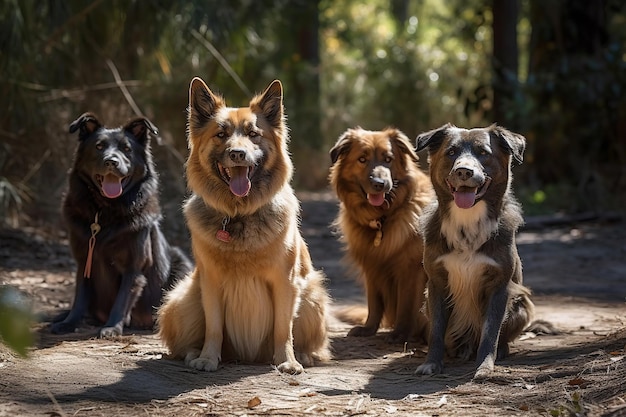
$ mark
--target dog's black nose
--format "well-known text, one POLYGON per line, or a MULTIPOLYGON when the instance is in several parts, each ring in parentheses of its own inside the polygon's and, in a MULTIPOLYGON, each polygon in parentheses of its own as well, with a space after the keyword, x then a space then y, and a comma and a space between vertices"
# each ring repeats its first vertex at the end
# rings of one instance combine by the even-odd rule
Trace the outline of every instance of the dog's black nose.
POLYGON ((106 167, 110 168, 115 167, 117 167, 119 163, 117 160, 113 159, 106 159, 104 162, 106 167))
POLYGON ((474 173, 472 169, 464 168, 458 168, 455 170, 455 174, 460 180, 465 181, 473 177, 474 173))
POLYGON ((370 182, 372 186, 375 191, 379 192, 383 190, 385 186, 385 182, 383 179, 371 176, 370 177, 370 182))
POLYGON ((243 150, 234 149, 236 150, 230 150, 229 154, 230 160, 236 163, 237 163, 245 161, 246 157, 246 152, 243 150))

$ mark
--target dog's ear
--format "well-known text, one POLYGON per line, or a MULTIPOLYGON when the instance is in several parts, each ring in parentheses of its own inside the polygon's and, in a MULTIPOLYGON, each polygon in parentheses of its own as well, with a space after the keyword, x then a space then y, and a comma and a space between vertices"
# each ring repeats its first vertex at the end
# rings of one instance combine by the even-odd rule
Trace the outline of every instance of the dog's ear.
POLYGON ((71 123, 69 127, 69 132, 73 133, 79 130, 79 140, 83 140, 97 130, 102 127, 102 125, 97 118, 93 113, 88 112, 83 114, 78 118, 71 123))
POLYGON ((274 80, 266 89, 263 93, 253 98, 250 103, 250 107, 255 111, 259 111, 271 125, 273 128, 280 128, 284 125, 283 94, 283 88, 281 82, 278 80, 274 80))
POLYGON ((195 76, 190 83, 189 94, 188 120, 190 129, 202 128, 214 115, 217 109, 225 104, 222 98, 212 93, 211 91, 201 78, 195 76))
POLYGON ((149 139, 151 135, 156 138, 158 143, 160 144, 160 138, 158 135, 158 130, 154 124, 151 121, 144 117, 139 117, 130 121, 125 125, 123 129, 131 134, 138 139, 140 143, 145 144, 149 139))
POLYGON ((404 154, 408 155, 415 163, 419 163, 419 157, 416 153, 411 145, 410 141, 406 135, 401 131, 397 129, 393 128, 387 128, 386 131, 389 136, 392 140, 404 154))
POLYGON ((526 145, 526 140, 524 136, 510 131, 500 126, 494 125, 489 126, 489 131, 497 137, 498 137, 503 148, 513 157, 514 161, 520 164, 523 162, 523 155, 526 145))
POLYGON ((440 146, 445 134, 445 131, 453 126, 452 124, 448 123, 433 130, 419 134, 416 139, 416 151, 420 151, 428 147, 429 148, 429 152, 433 152, 440 146))
POLYGON ((352 143, 352 139, 355 132, 353 129, 348 129, 339 137, 336 143, 333 147, 329 152, 332 164, 336 163, 340 156, 347 154, 349 151, 352 143))

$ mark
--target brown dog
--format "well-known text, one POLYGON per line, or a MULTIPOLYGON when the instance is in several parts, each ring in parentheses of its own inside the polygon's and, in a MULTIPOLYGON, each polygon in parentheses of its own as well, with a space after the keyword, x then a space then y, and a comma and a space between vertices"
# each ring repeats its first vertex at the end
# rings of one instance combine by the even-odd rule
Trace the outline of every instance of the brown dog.
POLYGON ((429 277, 428 290, 428 310, 430 315, 431 329, 428 354, 425 363, 417 368, 416 373, 425 374, 441 373, 443 366, 444 351, 467 360, 476 354, 477 368, 474 378, 485 378, 493 369, 496 358, 504 358, 508 353, 508 343, 516 338, 530 322, 534 307, 529 297, 530 291, 522 285, 522 269, 515 242, 515 234, 522 221, 521 210, 511 191, 511 160, 521 163, 525 146, 525 138, 496 125, 485 128, 467 130, 448 125, 417 136, 417 151, 428 147, 431 179, 439 201, 426 209, 423 219, 425 246, 424 264, 429 277))
POLYGON ((425 339, 427 323, 425 315, 421 312, 427 278, 422 265, 423 253, 423 241, 418 229, 421 211, 434 197, 428 176, 418 168, 418 157, 406 136, 397 129, 388 128, 382 131, 372 131, 356 128, 347 130, 339 139, 330 152, 331 159, 330 182, 340 200, 339 213, 335 223, 342 235, 349 260, 359 271, 364 279, 367 299, 368 314, 364 325, 354 327, 349 331, 349 336, 367 336, 375 334, 383 319, 394 328, 388 339, 395 342, 403 342, 409 340, 425 339))
POLYGON ((193 273, 171 291, 159 312, 160 335, 174 357, 181 357, 194 369, 216 371, 220 360, 232 359, 253 362, 274 362, 282 372, 299 373, 303 369, 295 355, 306 365, 313 365, 313 359, 329 359, 326 313, 329 298, 323 284, 324 276, 313 268, 308 249, 299 231, 299 203, 289 183, 293 170, 287 147, 288 135, 283 108, 282 84, 276 80, 261 94, 254 97, 248 107, 236 108, 227 107, 224 99, 212 92, 200 78, 194 78, 190 84, 188 129, 190 153, 187 163, 188 184, 193 193, 183 208, 192 239, 192 246, 197 266, 193 273))

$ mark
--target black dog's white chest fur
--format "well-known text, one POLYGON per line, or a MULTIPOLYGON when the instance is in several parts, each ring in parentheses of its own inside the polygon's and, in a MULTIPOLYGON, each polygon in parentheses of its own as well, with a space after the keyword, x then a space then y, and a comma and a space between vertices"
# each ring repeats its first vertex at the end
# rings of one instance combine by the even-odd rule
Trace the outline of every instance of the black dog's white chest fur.
POLYGON ((470 209, 462 209, 455 206, 454 202, 450 202, 450 209, 447 216, 442 219, 441 228, 441 234, 446 241, 450 251, 439 256, 438 260, 446 270, 448 274, 448 288, 450 300, 454 306, 453 316, 458 318, 452 322, 461 323, 461 326, 453 326, 449 329, 449 335, 453 338, 458 337, 460 332, 464 329, 471 328, 478 332, 482 324, 481 319, 483 312, 479 311, 481 304, 478 300, 483 286, 482 278, 486 267, 499 267, 498 263, 487 254, 479 252, 480 247, 492 237, 498 231, 498 221, 489 217, 486 203, 482 200, 470 209), (477 322, 470 322, 473 318, 477 322))
POLYGON ((441 224, 441 233, 452 252, 475 252, 492 236, 497 232, 498 226, 497 220, 489 217, 486 202, 480 201, 476 205, 469 209, 462 209, 457 207, 454 202, 450 202, 448 215, 443 218, 441 224))

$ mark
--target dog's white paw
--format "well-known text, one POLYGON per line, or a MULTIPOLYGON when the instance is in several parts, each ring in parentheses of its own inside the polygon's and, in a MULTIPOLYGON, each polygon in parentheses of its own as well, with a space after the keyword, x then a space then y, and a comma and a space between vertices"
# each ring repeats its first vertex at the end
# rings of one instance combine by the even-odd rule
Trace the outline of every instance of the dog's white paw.
POLYGON ((121 336, 123 332, 122 329, 122 325, 117 325, 119 326, 108 327, 104 327, 100 330, 99 335, 100 338, 111 338, 119 336, 121 336))
POLYGON ((296 361, 285 361, 277 366, 277 368, 280 372, 290 374, 298 374, 302 373, 304 369, 302 365, 296 361))
POLYGON ((213 371, 217 370, 219 362, 219 358, 212 358, 198 357, 190 361, 186 364, 194 369, 208 371, 213 371))
POLYGON ((477 369, 474 376, 473 380, 479 381, 488 378, 493 371, 495 367, 492 357, 487 357, 480 365, 477 369))
POLYGON ((438 374, 442 372, 443 368, 443 366, 434 362, 426 362, 421 365, 417 367, 414 373, 416 374, 425 375, 429 375, 438 374))

